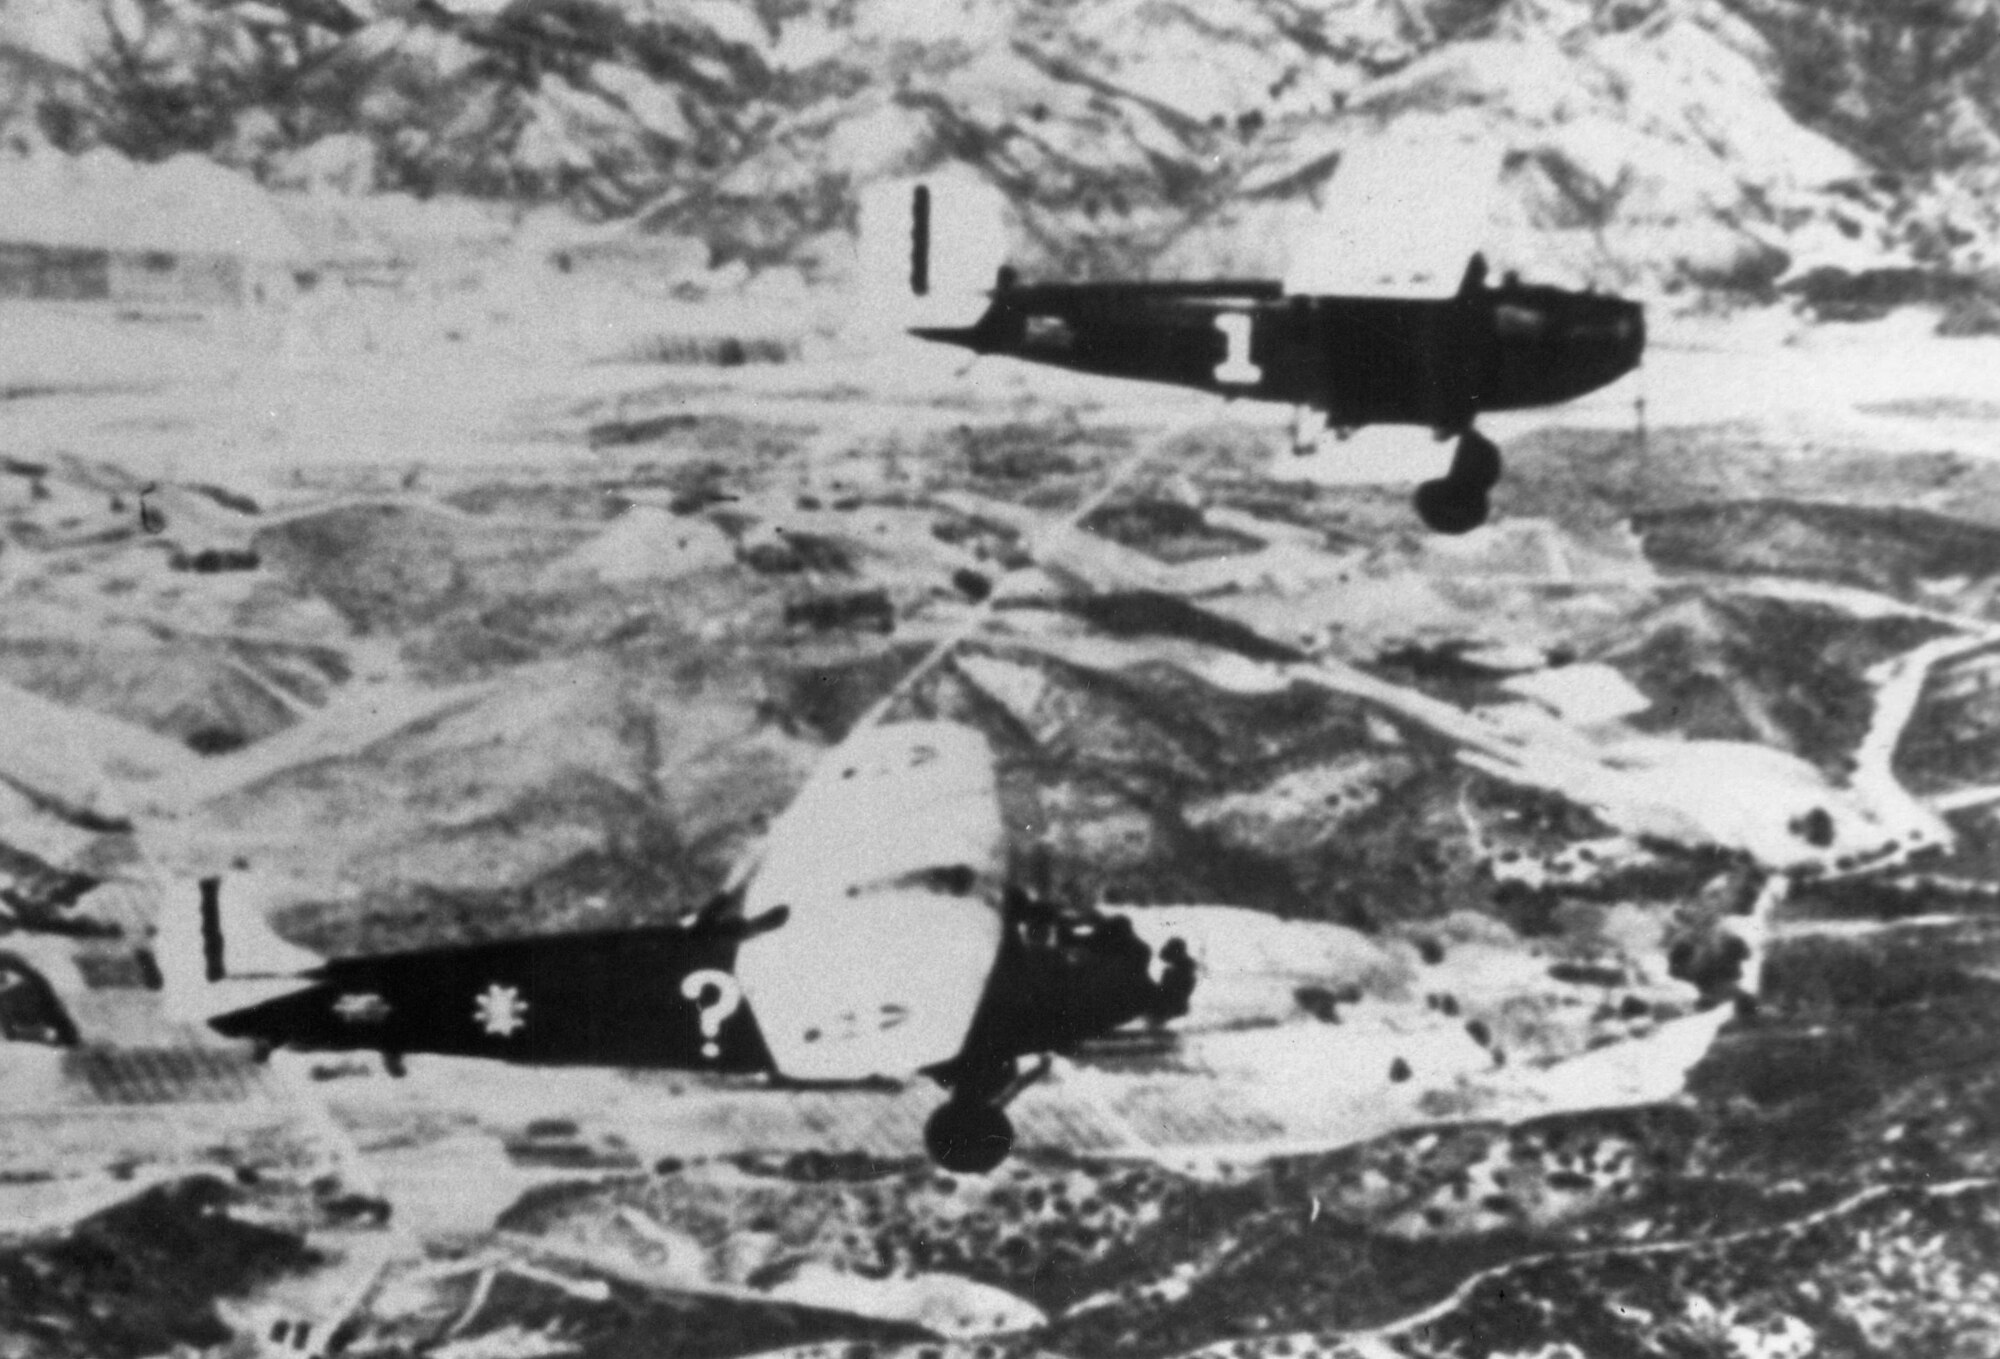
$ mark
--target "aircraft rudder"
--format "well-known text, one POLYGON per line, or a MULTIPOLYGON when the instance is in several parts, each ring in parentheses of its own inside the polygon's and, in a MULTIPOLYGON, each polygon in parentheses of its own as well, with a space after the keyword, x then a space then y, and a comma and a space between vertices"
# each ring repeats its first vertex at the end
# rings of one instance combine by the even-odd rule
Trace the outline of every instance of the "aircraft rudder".
POLYGON ((326 960, 321 955, 285 940, 271 928, 266 917, 271 892, 252 875, 213 875, 167 881, 154 928, 153 954, 159 973, 163 1007, 169 1019, 196 1023, 254 1001, 279 983, 287 987, 326 960))
POLYGON ((947 167, 922 175, 876 181, 862 189, 858 205, 857 256, 858 319, 892 329, 971 325, 984 309, 987 295, 1007 260, 1006 200, 998 189, 965 167, 947 167))

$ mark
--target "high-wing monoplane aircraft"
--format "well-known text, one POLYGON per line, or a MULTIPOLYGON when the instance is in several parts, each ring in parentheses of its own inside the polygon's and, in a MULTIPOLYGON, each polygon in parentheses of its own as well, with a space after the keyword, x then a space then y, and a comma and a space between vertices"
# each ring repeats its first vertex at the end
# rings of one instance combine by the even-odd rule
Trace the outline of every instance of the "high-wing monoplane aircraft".
POLYGON ((606 1065, 767 1074, 778 1083, 868 1084, 931 1077, 950 1092, 925 1129, 928 1150, 945 1168, 987 1170, 1007 1156, 1013 1134, 1003 1107, 1030 1078, 1021 1059, 1065 1050, 1137 1019, 1165 1020, 1184 1013, 1193 978, 1186 952, 1169 944, 1158 961, 1123 918, 1061 909, 1003 884, 1004 843, 992 753, 977 730, 943 721, 866 724, 832 751, 772 828, 744 881, 685 923, 317 961, 274 937, 253 902, 226 896, 227 881, 204 879, 197 902, 174 903, 163 920, 158 952, 167 983, 187 1013, 189 997, 219 1033, 272 1049, 379 1051, 394 1072, 409 1054, 446 1054, 550 1065, 606 1065))
MULTIPOLYGON (((1558 404, 1606 386, 1638 366, 1646 342, 1643 308, 1619 297, 1492 278, 1477 243, 1502 158, 1493 143, 1455 136, 1416 142, 1368 141, 1344 153, 1320 228, 1297 241, 1285 279, 1172 282, 1024 282, 1004 263, 971 324, 906 326, 927 341, 1100 375, 1179 385, 1224 396, 1290 404, 1300 412, 1294 447, 1307 452, 1327 428, 1342 437, 1365 425, 1411 425, 1457 443, 1448 473, 1418 486, 1413 503, 1427 527, 1463 534, 1484 522, 1502 463, 1496 446, 1473 427, 1480 414, 1558 404)), ((997 199, 977 185, 958 194, 974 206, 946 211, 946 184, 910 181, 882 186, 863 206, 864 276, 906 294, 882 304, 931 311, 995 254, 997 199), (897 245, 896 267, 869 269, 886 247, 866 243, 873 237, 897 245)))

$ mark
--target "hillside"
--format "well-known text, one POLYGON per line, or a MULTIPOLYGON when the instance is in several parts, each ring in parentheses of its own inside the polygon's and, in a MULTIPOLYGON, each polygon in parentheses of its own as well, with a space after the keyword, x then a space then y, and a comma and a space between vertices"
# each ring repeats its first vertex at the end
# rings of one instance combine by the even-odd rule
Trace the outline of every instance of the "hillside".
POLYGON ((26 78, 0 118, 12 139, 77 151, 99 145, 146 162, 195 151, 273 186, 564 204, 581 216, 699 240, 716 258, 839 274, 858 185, 950 161, 968 162, 1009 193, 1018 213, 1017 251, 1030 269, 1085 274, 1275 270, 1272 246, 1317 205, 1345 146, 1470 111, 1508 152, 1487 236, 1504 262, 1557 280, 1761 290, 1813 267, 1978 269, 1992 258, 1996 227, 1986 191, 1996 110, 1990 6, 1809 9, 1768 0, 1476 0, 1089 4, 943 0, 915 14, 894 3, 541 0, 392 4, 382 0, 149 0, 122 23, 32 21, 32 7, 0 8, 0 47, 26 78))
MULTIPOLYGON (((1993 4, 1688 0, 119 0, 107 7, 0 0, 0 242, 79 246, 136 292, 0 302, 0 937, 0 1359, 303 1352, 452 1359, 1425 1359, 1997 1354, 2000 1137, 2000 340, 1951 336, 1920 311, 1843 325, 1913 297, 1978 300, 1992 246, 1993 4), (945 1175, 923 1156, 933 1081, 830 1086, 692 1067, 539 1066, 426 1052, 256 1050, 203 1027, 185 989, 218 960, 258 995, 299 984, 300 947, 330 956, 672 923, 720 899, 829 752, 874 709, 974 728, 994 755, 1006 884, 1101 913, 1095 928, 1194 965, 1186 1012, 1066 1048, 1012 1101, 1013 1155, 990 1175, 945 1175), (1556 408, 1481 416, 1508 461, 1489 525, 1458 537, 1423 532, 1409 493, 1447 444, 1290 454, 1285 410, 964 355, 847 324, 855 189, 954 160, 1007 189, 1024 266, 1073 274, 1268 271, 1361 139, 1396 140, 1469 112, 1510 148, 1487 229, 1499 267, 1642 294, 1653 344, 1638 379, 1556 408), (173 249, 257 261, 231 306, 143 288, 173 249)), ((926 930, 868 957, 907 975, 932 964, 926 930)), ((667 986, 645 1027, 719 1005, 667 986)), ((733 1004, 759 1024, 779 1009, 746 970, 733 1004)), ((388 1000, 357 989, 333 1013, 371 1024, 388 1000)), ((843 906, 798 892, 766 924, 843 906)), ((536 1030, 571 1002, 534 995, 536 1030)))

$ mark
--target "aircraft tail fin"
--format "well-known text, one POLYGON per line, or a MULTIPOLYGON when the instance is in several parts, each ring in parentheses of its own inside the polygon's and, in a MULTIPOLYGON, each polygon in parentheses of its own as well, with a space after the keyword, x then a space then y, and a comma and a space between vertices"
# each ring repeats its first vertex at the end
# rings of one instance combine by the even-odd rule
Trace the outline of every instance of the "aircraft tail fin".
POLYGON ((221 1011, 254 1002, 260 995, 294 986, 298 977, 326 961, 320 955, 283 939, 267 923, 269 888, 251 875, 170 881, 155 928, 154 952, 161 976, 163 1004, 170 1019, 199 1022, 221 1011))
POLYGON ((857 245, 857 319, 889 329, 968 326, 977 320, 1006 262, 1005 197, 972 171, 960 168, 912 178, 879 181, 865 189, 860 197, 857 245))

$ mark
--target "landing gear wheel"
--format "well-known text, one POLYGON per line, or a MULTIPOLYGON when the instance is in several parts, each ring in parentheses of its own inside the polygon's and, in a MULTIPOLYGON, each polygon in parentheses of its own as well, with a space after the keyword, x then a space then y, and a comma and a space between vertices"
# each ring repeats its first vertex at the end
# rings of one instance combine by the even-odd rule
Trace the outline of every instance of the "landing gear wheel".
POLYGON ((933 1161, 946 1171, 957 1174, 986 1174, 1001 1164, 1010 1153, 1014 1136, 1011 1122, 1003 1110, 990 1104, 954 1099, 938 1107, 925 1126, 925 1145, 933 1161))
POLYGON ((1461 482, 1455 476, 1423 482, 1414 495, 1413 502, 1416 512, 1428 528, 1441 534, 1460 535, 1478 527, 1486 521, 1489 511, 1488 490, 1475 483, 1461 482))
POLYGON ((1476 431, 1467 431, 1458 441, 1447 480, 1484 491, 1490 491, 1500 478, 1502 471, 1502 460, 1497 446, 1476 431))

